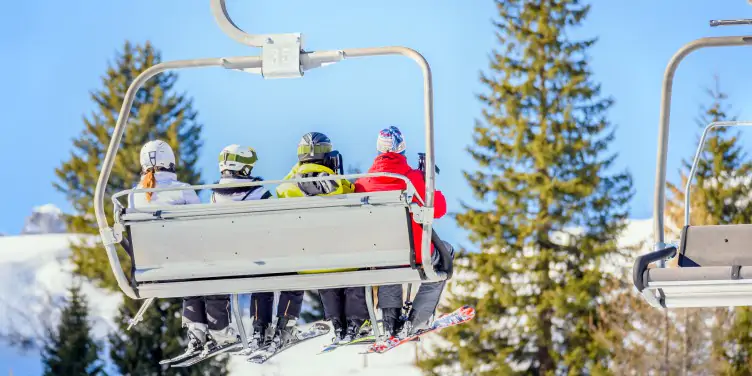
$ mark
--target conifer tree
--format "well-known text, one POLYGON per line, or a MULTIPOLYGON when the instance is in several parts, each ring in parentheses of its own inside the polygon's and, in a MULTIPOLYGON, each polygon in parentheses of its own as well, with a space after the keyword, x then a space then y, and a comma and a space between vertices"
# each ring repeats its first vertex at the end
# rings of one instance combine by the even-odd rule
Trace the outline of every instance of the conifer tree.
MULTIPOLYGON (((99 235, 94 217, 93 198, 96 182, 126 91, 135 78, 142 72, 161 61, 160 52, 149 42, 139 46, 126 41, 122 50, 108 67, 102 79, 102 87, 90 93, 95 108, 84 120, 84 130, 73 142, 73 151, 56 171, 59 180, 55 185, 71 202, 75 212, 67 217, 69 232, 99 235)), ((177 77, 174 73, 159 74, 146 82, 136 95, 130 114, 130 118, 107 186, 105 203, 114 192, 135 187, 140 178, 139 156, 141 147, 150 140, 161 139, 173 148, 176 158, 176 171, 179 180, 193 184, 202 183, 196 165, 201 145, 200 137, 202 125, 196 121, 197 114, 186 94, 177 93, 174 87, 177 77)), ((147 311, 145 320, 130 331, 124 331, 128 319, 133 317, 142 301, 134 301, 124 296, 118 319, 119 332, 110 335, 111 357, 123 374, 138 375, 175 375, 223 374, 226 360, 213 359, 194 366, 187 370, 170 369, 159 365, 159 361, 182 353, 182 344, 186 343, 185 331, 181 329, 180 299, 161 300, 147 311)), ((88 278, 102 287, 118 291, 118 287, 101 244, 97 241, 72 244, 72 260, 76 273, 88 278)), ((119 254, 123 268, 130 268, 127 253, 119 248, 119 254)), ((105 205, 108 220, 112 220, 112 205, 105 205)))
MULTIPOLYGON (((737 224, 752 223, 752 208, 749 204, 752 193, 748 178, 752 169, 752 163, 748 160, 740 145, 739 131, 720 126, 708 135, 692 184, 690 203, 691 225, 737 224)), ((729 375, 748 375, 752 357, 752 311, 746 306, 731 310, 727 308, 707 309, 685 309, 682 319, 683 338, 682 368, 685 372, 692 373, 701 370, 729 375), (709 343, 711 350, 710 354, 705 354, 709 343)), ((667 204, 669 223, 675 239, 679 238, 678 232, 684 224, 684 191, 693 160, 683 159, 680 179, 681 185, 669 183, 669 198, 667 204)), ((709 106, 702 108, 696 123, 703 130, 710 122, 733 120, 728 114, 727 95, 721 91, 718 77, 714 81, 714 86, 706 90, 711 102, 709 106)))
POLYGON ((461 374, 484 375, 511 374, 598 374, 607 371, 612 351, 594 336, 602 325, 597 312, 604 280, 603 262, 608 255, 617 252, 617 238, 624 227, 628 212, 626 206, 633 193, 630 174, 611 171, 616 156, 607 151, 614 134, 606 114, 613 101, 603 96, 599 84, 593 81, 587 54, 595 39, 573 40, 568 33, 584 21, 590 9, 577 0, 495 0, 499 16, 495 24, 500 48, 492 53, 490 71, 480 76, 488 91, 478 96, 485 107, 482 118, 474 127, 474 145, 467 150, 479 165, 477 170, 464 174, 480 204, 463 203, 463 212, 457 215, 458 224, 469 231, 469 238, 480 250, 476 252, 461 251, 449 306, 473 304, 479 313, 472 322, 440 331, 450 345, 448 349, 438 349, 433 357, 420 363, 433 374, 442 373, 442 366, 459 368, 461 374))
MULTIPOLYGON (((85 129, 73 142, 73 151, 55 172, 59 180, 53 185, 66 196, 76 212, 66 217, 69 232, 85 234, 99 234, 94 215, 93 195, 100 170, 126 91, 138 74, 161 61, 160 53, 149 43, 140 46, 125 42, 123 49, 109 66, 102 78, 102 88, 93 91, 90 95, 96 109, 83 119, 85 129)), ((202 127, 196 120, 196 113, 192 108, 192 101, 183 94, 176 93, 174 87, 177 77, 174 73, 163 73, 147 81, 137 95, 130 113, 130 118, 106 189, 105 210, 110 221, 112 217, 112 205, 107 205, 110 196, 117 191, 133 188, 140 179, 139 153, 142 146, 150 140, 160 139, 168 143, 175 151, 178 179, 193 184, 198 184, 201 180, 199 171, 195 168, 201 146, 200 135, 202 127)), ((103 287, 117 289, 117 285, 101 245, 84 242, 72 244, 72 258, 76 273, 88 277, 103 287)), ((127 254, 119 247, 122 266, 128 269, 127 254)))
POLYGON ((43 376, 61 375, 82 376, 98 375, 102 374, 103 364, 99 359, 99 352, 100 346, 92 337, 87 298, 82 294, 80 284, 75 284, 69 288, 69 296, 66 300, 56 330, 50 331, 42 352, 42 359, 44 371, 43 376))

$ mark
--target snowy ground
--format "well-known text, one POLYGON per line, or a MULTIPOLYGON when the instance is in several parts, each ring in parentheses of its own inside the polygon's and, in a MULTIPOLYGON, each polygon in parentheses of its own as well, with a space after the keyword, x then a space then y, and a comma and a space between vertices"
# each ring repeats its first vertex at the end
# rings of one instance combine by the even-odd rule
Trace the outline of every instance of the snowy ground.
MULTIPOLYGON (((0 330, 5 331, 12 328, 23 334, 39 335, 44 322, 39 323, 40 318, 48 317, 47 322, 55 322, 56 313, 48 308, 64 294, 72 281, 70 274, 71 266, 68 260, 70 241, 80 239, 76 236, 68 234, 41 234, 41 235, 0 236, 0 330)), ((248 363, 241 357, 231 357, 231 375, 246 375, 250 374, 263 376, 294 375, 401 375, 409 376, 422 374, 415 365, 416 355, 422 355, 421 347, 429 348, 435 338, 429 337, 422 344, 409 344, 382 355, 373 354, 368 356, 361 355, 362 347, 344 347, 327 354, 316 355, 329 338, 325 336, 300 345, 278 356, 261 366, 248 363)), ((101 337, 113 327, 112 320, 120 301, 120 294, 106 293, 84 281, 83 288, 91 303, 95 334, 101 337)), ((32 375, 41 373, 38 368, 30 366, 39 355, 30 352, 19 359, 15 350, 0 345, 0 373, 6 373, 8 369, 13 369, 15 375, 32 375)), ((652 220, 637 220, 631 222, 619 244, 624 247, 633 246, 647 240, 639 252, 644 252, 649 246, 652 224, 652 220)), ((613 267, 618 269, 629 264, 630 260, 615 261, 613 267)))

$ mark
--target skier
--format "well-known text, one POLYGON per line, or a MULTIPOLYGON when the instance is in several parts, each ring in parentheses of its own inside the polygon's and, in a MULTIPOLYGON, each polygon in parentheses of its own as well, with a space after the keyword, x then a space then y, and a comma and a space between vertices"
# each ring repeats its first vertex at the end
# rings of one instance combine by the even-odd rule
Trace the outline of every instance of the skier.
MULTIPOLYGON (((224 184, 263 181, 261 177, 255 177, 251 175, 252 170, 255 164, 258 159, 256 151, 250 147, 243 147, 235 144, 225 147, 221 152, 219 158, 219 168, 221 177, 217 184, 224 184)), ((247 187, 225 188, 216 188, 212 190, 211 203, 254 200, 271 198, 272 194, 262 186, 245 186, 247 187)))
MULTIPOLYGON (((365 287, 353 287, 341 289, 323 289, 319 290, 325 313, 325 319, 331 321, 334 331, 334 342, 349 341, 363 334, 369 317, 365 299, 365 287)), ((332 146, 330 139, 324 134, 317 132, 311 132, 304 135, 299 143, 297 152, 299 161, 284 179, 312 177, 342 174, 342 156, 332 146)), ((347 179, 334 179, 325 181, 290 183, 281 184, 277 190, 279 198, 292 197, 345 194, 354 192, 354 186, 347 179)), ((304 271, 303 273, 314 273, 326 271, 304 271)), ((300 313, 298 308, 294 315, 300 313)), ((326 270, 330 272, 335 270, 326 270)))
MULTIPOLYGON (((378 293, 378 303, 381 310, 385 332, 395 337, 403 337, 414 332, 419 329, 426 327, 437 306, 444 287, 444 281, 433 283, 422 283, 417 293, 406 321, 401 319, 402 297, 402 285, 391 285, 379 286, 378 293)), ((392 126, 380 131, 377 141, 377 150, 378 154, 368 172, 390 172, 406 176, 415 188, 418 196, 425 200, 425 178, 423 172, 410 167, 405 156, 406 146, 404 138, 397 127, 392 126)), ((389 177, 370 177, 358 179, 355 183, 356 192, 382 191, 407 188, 405 182, 401 179, 389 177)), ((415 260, 419 265, 422 261, 421 251, 422 239, 422 226, 413 220, 412 225, 412 231, 414 238, 415 260)), ((434 218, 441 218, 447 211, 446 200, 441 191, 436 189, 434 199, 434 218)), ((439 252, 434 252, 433 244, 431 248, 432 264, 439 265, 439 252)), ((453 249, 449 243, 443 242, 451 256, 453 259, 453 249)), ((420 203, 415 198, 413 202, 420 203)))
MULTIPOLYGON (((215 347, 230 345, 240 342, 240 337, 230 325, 230 295, 215 295, 203 297, 192 297, 184 299, 184 321, 190 332, 193 331, 195 336, 204 343, 204 348, 210 351, 215 347), (207 325, 210 339, 204 341, 207 325)), ((251 181, 261 181, 262 179, 251 175, 254 166, 258 159, 256 151, 252 148, 235 144, 225 147, 219 154, 218 166, 220 174, 219 184, 226 184, 251 181)), ((213 203, 266 199, 272 197, 271 193, 262 186, 248 186, 246 187, 224 188, 213 188, 210 200, 213 203)))
MULTIPOLYGON (((157 188, 190 186, 177 180, 174 152, 168 144, 160 140, 155 140, 146 143, 140 151, 141 181, 135 188, 157 188)), ((138 208, 159 205, 174 205, 197 204, 201 201, 194 190, 183 190, 181 191, 148 192, 129 195, 129 206, 138 208)))
MULTIPOLYGON (((219 168, 221 177, 218 183, 221 184, 262 181, 262 178, 251 175, 254 166, 258 159, 256 151, 252 148, 234 144, 226 147, 222 150, 219 156, 219 168)), ((213 203, 267 199, 272 197, 272 194, 262 186, 245 186, 247 187, 223 188, 213 188, 210 201, 213 203)), ((264 343, 265 332, 266 326, 256 327, 257 321, 254 320, 254 333, 249 348, 252 350, 259 347, 264 343)), ((271 295, 274 293, 254 293, 252 299, 258 300, 263 295, 271 295)), ((225 298, 229 306, 229 296, 225 296, 225 298)), ((254 319, 253 311, 251 311, 251 318, 254 319)), ((229 312, 227 312, 227 317, 229 321, 229 312)))
MULTIPOLYGON (((225 296, 209 296, 207 297, 187 297, 183 299, 183 327, 187 327, 189 341, 184 355, 196 353, 203 351, 209 352, 216 347, 238 338, 229 326, 228 309, 230 300, 225 296), (207 341, 207 331, 211 338, 207 341)), ((189 186, 188 184, 178 181, 175 168, 175 154, 168 144, 160 140, 147 142, 142 148, 140 154, 140 161, 142 178, 136 188, 156 188, 189 186)), ((159 205, 174 205, 197 204, 201 202, 195 191, 190 190, 154 192, 137 193, 129 197, 129 206, 138 208, 159 205)))

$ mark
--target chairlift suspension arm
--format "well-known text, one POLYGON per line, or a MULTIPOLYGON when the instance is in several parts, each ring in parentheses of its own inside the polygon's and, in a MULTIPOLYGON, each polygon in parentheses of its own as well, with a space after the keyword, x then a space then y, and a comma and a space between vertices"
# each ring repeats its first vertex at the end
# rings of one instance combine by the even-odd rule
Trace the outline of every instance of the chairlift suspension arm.
POLYGON ((302 41, 298 34, 250 35, 238 28, 229 17, 224 0, 209 0, 215 18, 222 31, 233 39, 249 46, 262 47, 262 56, 254 56, 196 59, 166 62, 155 65, 142 72, 131 84, 125 95, 124 100, 102 167, 94 194, 95 214, 111 267, 119 286, 125 294, 133 299, 140 297, 123 272, 113 240, 118 236, 108 224, 104 209, 105 191, 136 94, 145 82, 156 75, 170 70, 191 68, 218 67, 247 71, 260 69, 265 78, 279 78, 300 77, 304 71, 342 60, 346 58, 389 55, 400 55, 408 57, 418 64, 421 69, 423 78, 426 166, 426 194, 423 198, 425 205, 421 210, 420 221, 423 225, 423 241, 421 246, 422 268, 427 278, 433 281, 439 280, 443 277, 433 269, 430 260, 431 234, 432 230, 435 181, 433 110, 432 80, 430 67, 424 57, 416 51, 405 47, 387 47, 363 48, 316 52, 302 52, 302 41), (301 50, 291 50, 293 43, 301 50), (290 61, 290 57, 295 57, 294 63, 290 61), (279 44, 274 44, 275 40, 280 40, 279 44))

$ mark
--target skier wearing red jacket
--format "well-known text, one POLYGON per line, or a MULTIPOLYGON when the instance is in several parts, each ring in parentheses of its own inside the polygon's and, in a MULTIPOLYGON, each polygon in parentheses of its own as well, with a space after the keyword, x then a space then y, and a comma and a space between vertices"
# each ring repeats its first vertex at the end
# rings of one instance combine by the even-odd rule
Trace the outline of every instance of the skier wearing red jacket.
MULTIPOLYGON (((402 295, 402 285, 388 285, 379 287, 378 295, 379 303, 382 313, 385 331, 393 336, 402 336, 421 328, 425 326, 435 310, 444 287, 443 282, 421 284, 406 322, 401 321, 402 295)), ((394 173, 406 176, 415 188, 418 196, 425 200, 425 180, 423 172, 410 167, 405 156, 406 144, 400 131, 395 125, 380 131, 377 141, 377 150, 379 154, 368 171, 369 173, 382 172, 394 173)), ((366 192, 405 189, 407 184, 401 179, 390 177, 371 177, 358 179, 355 183, 355 192, 366 192)), ((412 227, 416 262, 421 264, 422 226, 413 220, 412 227)), ((441 191, 435 189, 434 200, 434 218, 438 219, 444 216, 447 210, 446 200, 441 191)), ((439 263, 438 252, 434 252, 434 247, 432 243, 431 248, 431 258, 434 265, 439 263)), ((453 249, 450 244, 444 244, 453 258, 453 249)), ((420 203, 415 197, 414 202, 420 203)))

